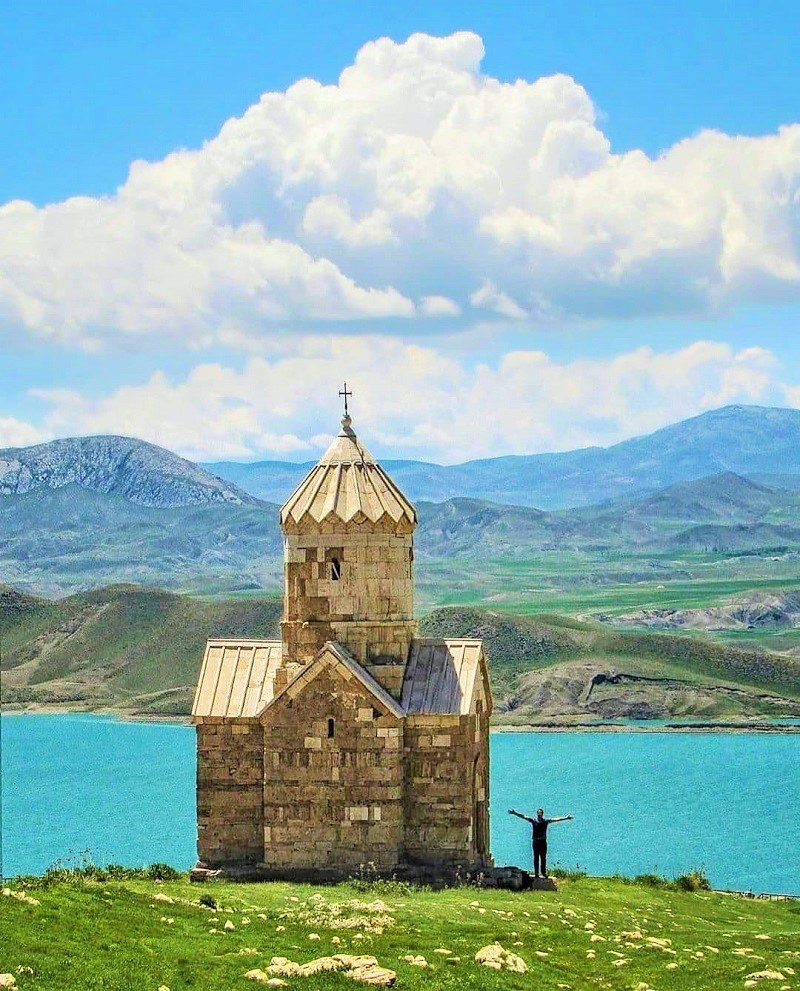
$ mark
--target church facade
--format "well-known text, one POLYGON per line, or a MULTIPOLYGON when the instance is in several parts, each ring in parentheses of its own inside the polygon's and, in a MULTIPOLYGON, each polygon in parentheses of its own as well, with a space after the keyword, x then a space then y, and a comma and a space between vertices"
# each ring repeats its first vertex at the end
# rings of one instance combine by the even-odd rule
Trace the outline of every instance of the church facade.
POLYGON ((248 869, 269 877, 346 877, 366 865, 382 874, 406 870, 479 870, 490 866, 488 809, 490 688, 482 642, 474 639, 419 639, 413 615, 413 540, 417 512, 357 438, 346 411, 338 437, 280 510, 284 543, 284 601, 280 640, 209 640, 192 709, 197 735, 197 795, 199 867, 248 869))

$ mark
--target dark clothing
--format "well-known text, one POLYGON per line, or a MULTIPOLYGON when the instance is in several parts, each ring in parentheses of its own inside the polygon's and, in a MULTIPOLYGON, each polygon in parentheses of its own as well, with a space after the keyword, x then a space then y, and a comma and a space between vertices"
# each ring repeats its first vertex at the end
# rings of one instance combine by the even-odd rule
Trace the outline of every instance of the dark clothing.
POLYGON ((552 820, 544 818, 540 820, 538 818, 531 820, 532 831, 534 844, 540 840, 546 843, 547 828, 552 820))
POLYGON ((547 877, 547 844, 545 839, 534 839, 533 844, 533 855, 534 875, 547 877))
POLYGON ((532 833, 534 874, 537 875, 547 876, 547 866, 546 862, 547 854, 547 828, 552 820, 545 818, 540 819, 536 818, 531 820, 532 833))

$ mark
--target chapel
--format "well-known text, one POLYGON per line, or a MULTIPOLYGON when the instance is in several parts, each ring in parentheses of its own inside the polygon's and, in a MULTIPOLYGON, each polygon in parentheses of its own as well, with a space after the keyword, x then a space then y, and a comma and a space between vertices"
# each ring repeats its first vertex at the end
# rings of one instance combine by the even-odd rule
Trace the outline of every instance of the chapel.
POLYGON ((284 593, 280 640, 216 639, 207 642, 192 712, 197 734, 197 803, 199 868, 249 871, 263 877, 335 879, 352 875, 365 865, 380 874, 482 870, 492 865, 489 847, 489 719, 493 703, 481 640, 418 638, 413 606, 415 508, 357 438, 348 412, 345 386, 345 413, 338 436, 279 511, 284 543, 284 593))

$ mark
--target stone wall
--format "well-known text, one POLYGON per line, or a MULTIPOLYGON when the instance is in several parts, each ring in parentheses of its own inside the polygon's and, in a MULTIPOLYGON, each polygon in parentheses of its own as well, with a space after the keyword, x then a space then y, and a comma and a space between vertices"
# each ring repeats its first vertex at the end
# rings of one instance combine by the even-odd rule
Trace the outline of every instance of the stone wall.
POLYGON ((405 718, 405 740, 408 748, 405 805, 405 847, 408 858, 414 863, 471 865, 475 860, 472 824, 473 805, 472 786, 474 723, 470 716, 444 715, 416 715, 405 718))
POLYGON ((256 863, 263 858, 262 798, 263 792, 263 731, 257 720, 234 720, 215 717, 199 717, 197 728, 198 853, 200 861, 210 865, 223 864, 256 863))
POLYGON ((405 718, 405 739, 407 750, 405 805, 405 854, 411 862, 429 865, 474 867, 490 865, 488 794, 489 768, 489 732, 487 707, 482 686, 477 691, 470 715, 412 715, 405 718))
POLYGON ((301 675, 263 716, 265 777, 263 818, 264 840, 264 866, 268 869, 299 869, 358 871, 360 865, 374 864, 378 869, 396 866, 403 854, 403 721, 381 707, 355 676, 332 665, 306 680, 301 675))
POLYGON ((285 569, 284 614, 281 626, 285 657, 289 660, 307 664, 327 640, 338 641, 361 663, 405 662, 416 627, 413 617, 413 538, 410 524, 387 522, 388 531, 380 525, 366 522, 306 524, 285 535, 285 569))

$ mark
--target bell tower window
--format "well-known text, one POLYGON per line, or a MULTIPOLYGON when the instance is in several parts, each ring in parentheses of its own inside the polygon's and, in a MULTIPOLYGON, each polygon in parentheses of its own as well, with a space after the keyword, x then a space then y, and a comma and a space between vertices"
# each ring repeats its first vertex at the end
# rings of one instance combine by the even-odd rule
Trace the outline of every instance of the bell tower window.
POLYGON ((341 568, 340 563, 337 557, 332 557, 330 565, 330 574, 331 580, 336 581, 340 580, 341 574, 341 568))
POLYGON ((328 739, 333 739, 335 735, 335 722, 334 718, 328 718, 327 723, 327 735, 328 739))

